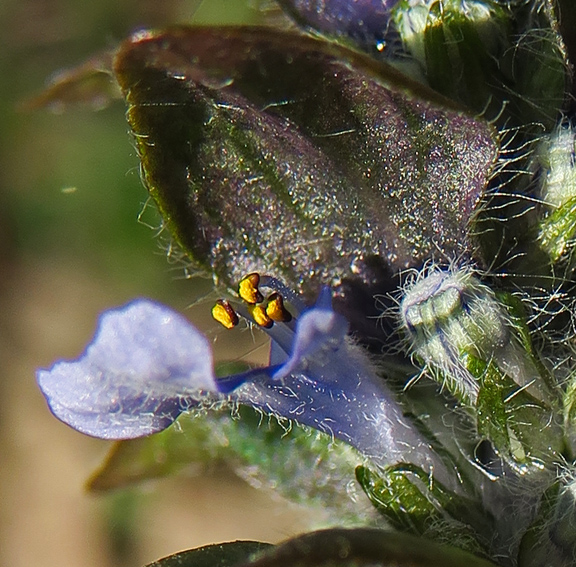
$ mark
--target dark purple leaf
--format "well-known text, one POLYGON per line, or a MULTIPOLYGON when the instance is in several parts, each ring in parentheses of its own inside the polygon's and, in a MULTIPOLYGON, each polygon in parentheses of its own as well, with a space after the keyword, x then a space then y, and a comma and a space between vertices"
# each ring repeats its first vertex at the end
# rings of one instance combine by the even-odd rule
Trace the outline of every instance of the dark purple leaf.
POLYGON ((176 241, 199 266, 213 273, 220 283, 232 285, 252 270, 277 276, 299 291, 316 292, 322 283, 339 284, 343 278, 354 277, 370 282, 374 272, 388 273, 418 265, 432 257, 447 261, 470 253, 469 222, 489 179, 498 150, 495 133, 487 123, 448 107, 448 102, 408 80, 392 68, 338 46, 304 36, 266 28, 179 28, 135 37, 123 44, 115 60, 116 73, 129 105, 128 117, 141 155, 145 181, 176 241))

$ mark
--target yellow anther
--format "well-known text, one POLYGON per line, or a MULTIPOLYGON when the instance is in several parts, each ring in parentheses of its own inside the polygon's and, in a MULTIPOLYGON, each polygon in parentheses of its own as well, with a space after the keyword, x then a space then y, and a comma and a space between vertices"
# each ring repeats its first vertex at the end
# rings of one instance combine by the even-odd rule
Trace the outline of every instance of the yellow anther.
POLYGON ((239 295, 245 302, 252 305, 263 301, 263 297, 258 288, 260 281, 260 277, 258 273, 251 273, 240 281, 239 286, 239 295))
POLYGON ((276 292, 271 294, 268 298, 266 306, 266 313, 270 319, 274 321, 281 322, 287 322, 291 321, 292 317, 288 310, 284 306, 283 297, 278 293, 276 292))
POLYGON ((212 309, 212 317, 226 328, 231 329, 237 325, 239 320, 236 313, 230 304, 227 300, 218 300, 212 309))
POLYGON ((267 315, 266 310, 262 305, 249 305, 248 308, 251 315, 255 322, 260 326, 266 328, 270 328, 273 324, 273 320, 267 315))

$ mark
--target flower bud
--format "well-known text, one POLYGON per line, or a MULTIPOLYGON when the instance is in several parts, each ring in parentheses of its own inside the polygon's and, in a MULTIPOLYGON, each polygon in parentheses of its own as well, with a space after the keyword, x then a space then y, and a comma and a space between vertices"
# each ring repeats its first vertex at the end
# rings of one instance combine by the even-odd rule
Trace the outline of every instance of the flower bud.
POLYGON ((559 455, 565 444, 559 426, 553 419, 553 410, 558 404, 555 393, 550 388, 545 370, 532 351, 528 334, 522 326, 523 321, 513 300, 504 303, 491 289, 479 281, 470 269, 450 270, 434 269, 407 287, 401 305, 401 319, 411 341, 414 353, 426 363, 431 375, 464 405, 475 409, 479 435, 491 441, 499 455, 520 471, 525 471, 528 465, 541 467, 541 461, 552 455, 559 455))
POLYGON ((563 45, 558 34, 553 31, 555 18, 552 9, 529 8, 530 2, 502 2, 495 0, 419 0, 399 2, 392 12, 392 18, 400 34, 405 49, 419 64, 430 86, 445 95, 489 116, 500 116, 507 127, 535 122, 551 126, 564 101, 565 91, 569 78, 563 45))
POLYGON ((569 256, 571 265, 576 233, 576 178, 575 157, 576 153, 575 132, 570 124, 562 123, 556 129, 541 145, 540 160, 543 169, 542 176, 541 197, 544 203, 543 218, 540 225, 539 241, 542 248, 548 255, 553 263, 569 256))

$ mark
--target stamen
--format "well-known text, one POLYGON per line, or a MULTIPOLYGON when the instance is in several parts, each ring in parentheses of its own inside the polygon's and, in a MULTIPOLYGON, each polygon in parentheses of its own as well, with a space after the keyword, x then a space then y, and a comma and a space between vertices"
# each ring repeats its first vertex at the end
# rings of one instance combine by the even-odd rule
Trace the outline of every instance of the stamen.
POLYGON ((284 303, 283 298, 279 293, 275 292, 269 296, 267 301, 266 308, 266 313, 269 318, 274 321, 279 322, 289 322, 292 320, 292 316, 288 310, 284 307, 284 303))
POLYGON ((228 301, 224 299, 219 299, 213 307, 211 312, 213 318, 227 329, 232 329, 238 324, 239 320, 238 316, 228 301))
POLYGON ((273 326, 274 321, 269 317, 264 306, 260 304, 255 305, 248 305, 248 310, 250 314, 256 323, 260 326, 265 328, 269 328, 273 326))
POLYGON ((239 296, 247 303, 252 305, 263 302, 264 298, 258 289, 260 282, 260 275, 257 273, 251 273, 240 281, 239 286, 239 296))
MULTIPOLYGON (((268 329, 272 327, 274 322, 281 322, 286 323, 290 322, 293 318, 291 314, 284 306, 284 297, 279 288, 286 289, 291 296, 292 292, 276 279, 268 276, 262 276, 255 272, 248 275, 241 280, 238 287, 240 298, 245 302, 249 314, 254 321, 260 326, 268 329), (265 302, 262 294, 258 289, 260 285, 274 290, 268 297, 265 302)), ((240 307, 240 313, 245 310, 240 307)))

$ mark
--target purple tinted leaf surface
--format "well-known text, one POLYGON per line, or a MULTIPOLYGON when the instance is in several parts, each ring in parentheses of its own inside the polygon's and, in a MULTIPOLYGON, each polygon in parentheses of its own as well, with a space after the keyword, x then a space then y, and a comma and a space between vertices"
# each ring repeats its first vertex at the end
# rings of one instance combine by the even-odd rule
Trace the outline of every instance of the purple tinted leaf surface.
POLYGON ((371 279, 370 258, 378 257, 384 274, 420 264, 431 257, 467 257, 470 246, 468 231, 470 219, 489 179, 497 152, 495 135, 489 124, 447 107, 447 101, 411 83, 390 67, 338 46, 297 34, 264 28, 195 28, 181 27, 155 34, 141 34, 124 43, 116 57, 115 70, 129 106, 128 117, 141 156, 146 183, 176 241, 198 265, 213 273, 220 284, 231 285, 252 270, 278 277, 294 289, 314 296, 324 283, 339 285, 343 278, 371 279))

